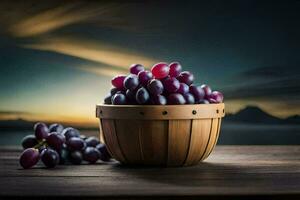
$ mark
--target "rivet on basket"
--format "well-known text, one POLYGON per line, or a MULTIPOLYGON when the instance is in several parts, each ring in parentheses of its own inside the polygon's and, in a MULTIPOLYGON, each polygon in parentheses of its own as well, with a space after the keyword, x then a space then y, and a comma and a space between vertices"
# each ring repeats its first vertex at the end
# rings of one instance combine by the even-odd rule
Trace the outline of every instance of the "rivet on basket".
POLYGON ((169 113, 167 111, 163 111, 162 113, 163 115, 167 115, 169 113))
POLYGON ((192 112, 193 115, 196 115, 197 113, 196 109, 195 111, 194 109, 192 112))

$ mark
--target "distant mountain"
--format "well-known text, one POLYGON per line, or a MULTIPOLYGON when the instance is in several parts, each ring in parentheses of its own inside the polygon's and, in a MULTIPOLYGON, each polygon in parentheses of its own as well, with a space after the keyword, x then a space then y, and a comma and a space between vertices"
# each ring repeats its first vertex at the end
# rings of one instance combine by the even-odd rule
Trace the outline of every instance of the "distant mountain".
POLYGON ((250 123, 263 124, 300 124, 300 116, 298 115, 293 116, 285 119, 281 119, 271 115, 265 112, 261 109, 257 107, 253 106, 249 106, 245 108, 234 114, 230 114, 226 115, 224 119, 225 121, 234 122, 250 123))
POLYGON ((22 119, 18 119, 16 120, 0 120, 0 130, 7 130, 11 129, 16 130, 32 130, 33 128, 34 122, 28 121, 22 119))

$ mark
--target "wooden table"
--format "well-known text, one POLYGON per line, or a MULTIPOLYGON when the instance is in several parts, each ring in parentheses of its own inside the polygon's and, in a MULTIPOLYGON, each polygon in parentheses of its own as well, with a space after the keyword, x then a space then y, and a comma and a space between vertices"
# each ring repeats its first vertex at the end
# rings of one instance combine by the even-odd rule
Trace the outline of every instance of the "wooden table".
POLYGON ((239 199, 256 199, 260 198, 267 199, 287 199, 285 197, 296 199, 300 199, 300 146, 217 146, 212 155, 204 162, 194 167, 176 168, 134 168, 121 166, 115 162, 107 164, 100 163, 93 165, 79 165, 81 166, 68 165, 60 166, 54 169, 45 169, 41 166, 28 170, 23 170, 19 167, 18 160, 20 149, 3 147, 0 150, 0 197, 26 197, 31 199, 35 197, 53 198, 64 197, 91 199, 136 199, 140 198, 151 199, 155 196, 159 199, 168 198, 181 199, 199 199, 199 197, 209 197, 209 199, 239 199))

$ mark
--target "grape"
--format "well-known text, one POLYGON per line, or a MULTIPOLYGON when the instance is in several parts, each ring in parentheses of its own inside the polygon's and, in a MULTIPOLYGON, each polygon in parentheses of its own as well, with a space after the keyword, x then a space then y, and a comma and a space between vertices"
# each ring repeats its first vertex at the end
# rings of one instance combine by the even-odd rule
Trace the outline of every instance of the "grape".
POLYGON ((167 100, 165 96, 161 95, 153 95, 155 96, 151 96, 151 98, 152 104, 159 105, 165 105, 167 104, 167 100))
POLYGON ((202 86, 201 84, 201 88, 204 90, 205 96, 205 98, 209 98, 209 96, 210 96, 212 92, 211 88, 207 85, 203 84, 202 86))
POLYGON ((59 162, 59 155, 55 150, 48 148, 44 150, 43 150, 41 154, 41 159, 45 166, 49 168, 52 168, 56 166, 59 162))
POLYGON ((59 164, 65 164, 68 158, 69 154, 68 150, 64 148, 60 151, 59 156, 59 164))
POLYGON ((137 103, 141 104, 145 104, 149 101, 150 97, 148 91, 143 87, 142 87, 137 91, 136 95, 136 99, 137 103))
POLYGON ((193 94, 193 95, 195 98, 195 102, 197 103, 202 99, 204 98, 205 94, 203 89, 199 86, 191 85, 189 89, 191 94, 193 94))
POLYGON ((21 155, 19 161, 20 165, 25 169, 31 168, 33 166, 38 162, 40 157, 39 155, 39 151, 37 149, 31 148, 27 148, 29 149, 24 150, 21 155))
POLYGON ((94 147, 88 147, 84 150, 83 155, 83 159, 88 162, 92 164, 96 163, 96 161, 100 158, 100 154, 99 150, 94 147))
POLYGON ((53 132, 61 133, 62 132, 64 128, 61 124, 55 123, 56 124, 51 124, 49 127, 49 131, 50 133, 53 132))
POLYGON ((147 86, 148 82, 153 78, 153 76, 151 72, 146 70, 147 71, 142 71, 138 73, 138 77, 139 81, 143 86, 147 86))
POLYGON ((216 104, 214 103, 219 103, 215 100, 216 99, 210 98, 208 99, 209 103, 216 104))
POLYGON ((186 103, 185 98, 181 95, 183 94, 177 93, 172 93, 174 94, 170 94, 168 97, 168 104, 174 105, 175 104, 184 104, 186 103))
POLYGON ((70 152, 69 159, 72 164, 76 164, 77 165, 81 164, 82 160, 82 153, 79 151, 75 151, 71 153, 70 152))
POLYGON ((194 79, 193 73, 192 75, 190 72, 186 71, 182 72, 181 72, 179 76, 177 78, 179 81, 188 85, 191 85, 193 83, 194 79))
POLYGON ((189 86, 188 85, 184 83, 180 83, 180 86, 178 90, 177 89, 177 93, 180 93, 184 95, 185 94, 189 92, 189 86))
POLYGON ((118 92, 119 90, 120 89, 114 87, 112 88, 111 88, 110 92, 111 96, 112 96, 118 92))
POLYGON ((128 75, 124 80, 124 88, 128 89, 133 90, 137 88, 139 84, 139 81, 137 75, 130 74, 132 75, 128 75))
POLYGON ((100 143, 98 139, 95 137, 90 137, 85 140, 85 141, 87 145, 88 146, 95 147, 100 143))
POLYGON ((127 90, 126 93, 126 97, 128 101, 129 104, 136 104, 135 96, 136 94, 136 90, 130 91, 132 90, 127 90))
POLYGON ((123 94, 115 94, 112 98, 112 104, 115 105, 125 105, 127 103, 126 98, 127 97, 123 94))
POLYGON ((130 73, 133 74, 137 75, 139 72, 144 71, 144 66, 140 64, 132 64, 130 67, 130 73))
POLYGON ((23 149, 25 149, 33 147, 38 144, 38 142, 35 136, 33 135, 29 135, 25 136, 22 140, 22 145, 23 149))
POLYGON ((104 99, 104 103, 107 104, 112 104, 111 99, 112 98, 110 94, 108 94, 104 99))
POLYGON ((111 81, 112 85, 120 90, 123 90, 124 89, 123 85, 124 79, 127 77, 124 75, 117 75, 119 76, 115 76, 111 81))
MULTIPOLYGON (((209 99, 214 99, 215 100, 215 103, 222 103, 223 102, 223 98, 224 98, 222 93, 217 91, 213 91, 209 97, 209 99)), ((213 103, 214 103, 214 102, 210 102, 213 103)))
POLYGON ((160 79, 165 77, 168 76, 169 72, 169 67, 167 63, 161 62, 156 64, 152 67, 151 71, 155 78, 160 79))
POLYGON ((86 142, 80 138, 78 137, 74 137, 70 138, 67 142, 66 141, 67 147, 70 151, 74 151, 78 150, 79 151, 85 148, 86 146, 86 142))
POLYGON ((80 137, 80 134, 78 130, 74 128, 70 127, 66 128, 65 128, 62 133, 62 135, 64 135, 66 139, 67 140, 68 140, 73 137, 80 137))
POLYGON ((173 62, 169 65, 170 71, 169 69, 169 74, 171 77, 175 77, 179 76, 179 75, 181 72, 182 68, 179 62, 173 62))
POLYGON ((176 92, 179 88, 180 87, 180 83, 176 78, 172 77, 170 78, 169 78, 163 81, 163 84, 165 89, 168 93, 172 93, 176 92))
POLYGON ((193 95, 191 93, 187 93, 183 95, 186 101, 186 104, 194 104, 195 103, 195 99, 193 95))
POLYGON ((96 146, 96 147, 100 153, 100 159, 103 161, 109 161, 111 158, 111 156, 107 149, 106 145, 102 143, 101 143, 96 146))
POLYGON ((47 126, 46 125, 46 124, 39 122, 35 124, 34 127, 35 135, 37 140, 41 140, 46 138, 48 136, 49 132, 49 130, 47 126))
POLYGON ((205 99, 202 99, 197 103, 202 104, 209 104, 210 102, 209 101, 205 99))
POLYGON ((150 81, 147 87, 150 93, 154 95, 158 95, 163 93, 164 89, 164 87, 161 81, 156 79, 154 79, 150 81))
POLYGON ((62 135, 55 132, 51 133, 50 133, 48 137, 46 139, 47 144, 54 149, 58 151, 60 151, 62 148, 63 144, 65 141, 65 137, 62 135))

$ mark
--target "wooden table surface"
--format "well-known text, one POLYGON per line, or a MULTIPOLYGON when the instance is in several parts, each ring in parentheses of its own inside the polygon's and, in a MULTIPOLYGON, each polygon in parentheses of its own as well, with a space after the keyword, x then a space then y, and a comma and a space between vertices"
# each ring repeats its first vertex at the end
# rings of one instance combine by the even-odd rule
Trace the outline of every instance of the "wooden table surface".
POLYGON ((136 168, 122 166, 115 162, 106 164, 100 163, 93 165, 63 165, 53 169, 45 169, 41 165, 29 170, 25 170, 21 169, 18 163, 18 158, 20 153, 20 149, 4 147, 0 148, 0 197, 27 197, 31 199, 34 197, 52 198, 65 197, 91 199, 125 199, 152 198, 155 196, 160 199, 169 197, 176 199, 180 198, 187 199, 192 199, 202 197, 208 197, 211 199, 261 198, 268 199, 288 197, 295 199, 300 199, 300 146, 217 146, 211 156, 204 162, 192 167, 176 168, 136 168))

